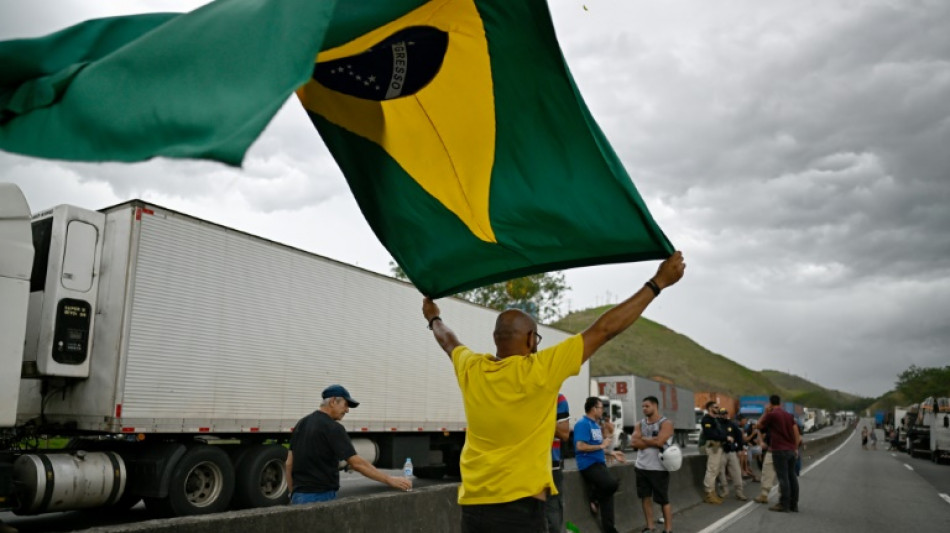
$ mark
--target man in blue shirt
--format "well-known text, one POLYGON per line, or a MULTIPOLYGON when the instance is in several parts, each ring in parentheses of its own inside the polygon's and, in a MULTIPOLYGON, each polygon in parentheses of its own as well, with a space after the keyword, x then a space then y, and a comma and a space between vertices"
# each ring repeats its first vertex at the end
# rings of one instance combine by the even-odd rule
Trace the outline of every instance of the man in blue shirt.
POLYGON ((563 533, 564 529, 563 510, 563 466, 561 444, 570 437, 570 427, 569 423, 570 417, 569 405, 566 398, 563 394, 559 394, 557 399, 555 436, 552 445, 552 475, 558 495, 549 495, 546 501, 545 509, 549 533, 563 533))
MULTIPOLYGON (((609 444, 604 440, 599 422, 603 417, 603 405, 599 397, 589 397, 585 402, 585 417, 578 421, 574 429, 574 447, 577 467, 591 491, 592 497, 598 504, 603 533, 617 533, 614 523, 613 495, 619 487, 619 482, 607 472, 605 451, 609 444)), ((625 462, 625 457, 621 451, 612 451, 611 455, 620 462, 625 462)))

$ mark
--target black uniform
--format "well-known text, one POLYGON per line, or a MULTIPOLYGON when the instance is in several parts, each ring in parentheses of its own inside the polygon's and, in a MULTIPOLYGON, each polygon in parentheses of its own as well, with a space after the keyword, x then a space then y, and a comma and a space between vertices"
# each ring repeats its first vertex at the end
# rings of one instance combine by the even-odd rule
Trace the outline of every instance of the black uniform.
POLYGON ((740 451, 743 447, 744 440, 742 430, 734 420, 727 419, 720 420, 723 429, 727 437, 731 436, 733 438, 733 442, 723 442, 723 448, 726 453, 734 453, 740 451))
POLYGON ((718 417, 714 417, 707 413, 701 420, 702 432, 702 436, 705 442, 716 442, 723 443, 726 439, 726 434, 722 426, 721 421, 718 417))
POLYGON ((300 420, 295 427, 290 442, 290 449, 293 453, 293 467, 292 476, 295 493, 319 493, 339 490, 339 461, 351 458, 356 452, 343 426, 321 410, 317 410, 300 420))

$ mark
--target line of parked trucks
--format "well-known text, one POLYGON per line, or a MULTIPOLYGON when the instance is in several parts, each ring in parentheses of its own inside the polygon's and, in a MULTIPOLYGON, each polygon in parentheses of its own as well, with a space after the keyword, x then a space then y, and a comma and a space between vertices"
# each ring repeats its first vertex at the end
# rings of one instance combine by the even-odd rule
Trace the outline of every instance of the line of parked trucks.
POLYGON ((915 457, 929 457, 933 462, 938 463, 950 457, 950 398, 944 397, 928 397, 922 401, 906 407, 896 407, 890 424, 896 432, 897 448, 915 457))

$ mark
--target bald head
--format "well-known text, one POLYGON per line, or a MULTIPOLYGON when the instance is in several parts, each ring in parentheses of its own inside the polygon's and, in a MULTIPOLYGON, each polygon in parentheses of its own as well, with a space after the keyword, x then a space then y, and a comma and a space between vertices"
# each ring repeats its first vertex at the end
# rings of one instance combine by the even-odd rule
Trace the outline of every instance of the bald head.
POLYGON ((538 342, 536 334, 537 330, 537 325, 534 319, 526 313, 517 309, 509 309, 497 315, 494 336, 497 352, 497 357, 502 358, 513 355, 525 355, 536 352, 538 342))

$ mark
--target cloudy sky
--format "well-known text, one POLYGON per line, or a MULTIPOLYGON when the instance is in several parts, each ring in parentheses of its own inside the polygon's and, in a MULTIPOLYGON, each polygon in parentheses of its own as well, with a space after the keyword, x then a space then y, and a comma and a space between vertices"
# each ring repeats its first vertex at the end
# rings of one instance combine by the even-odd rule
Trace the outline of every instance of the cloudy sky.
MULTIPOLYGON (((624 162, 657 221, 688 261, 687 277, 658 300, 645 315, 746 366, 789 371, 830 387, 870 396, 883 394, 906 367, 950 365, 950 37, 950 3, 945 0, 673 0, 550 0, 561 46, 587 103, 624 162)), ((296 100, 290 100, 250 151, 241 171, 213 163, 158 160, 140 164, 65 164, 0 153, 0 180, 20 184, 35 212, 63 202, 96 209, 136 197, 379 272, 388 272, 389 257, 366 225, 341 175, 296 100)), ((88 18, 147 11, 188 11, 201 1, 0 0, 0 39, 38 36, 88 18)), ((655 271, 656 263, 593 267, 566 272, 571 290, 565 310, 614 303, 636 290, 655 271)))

